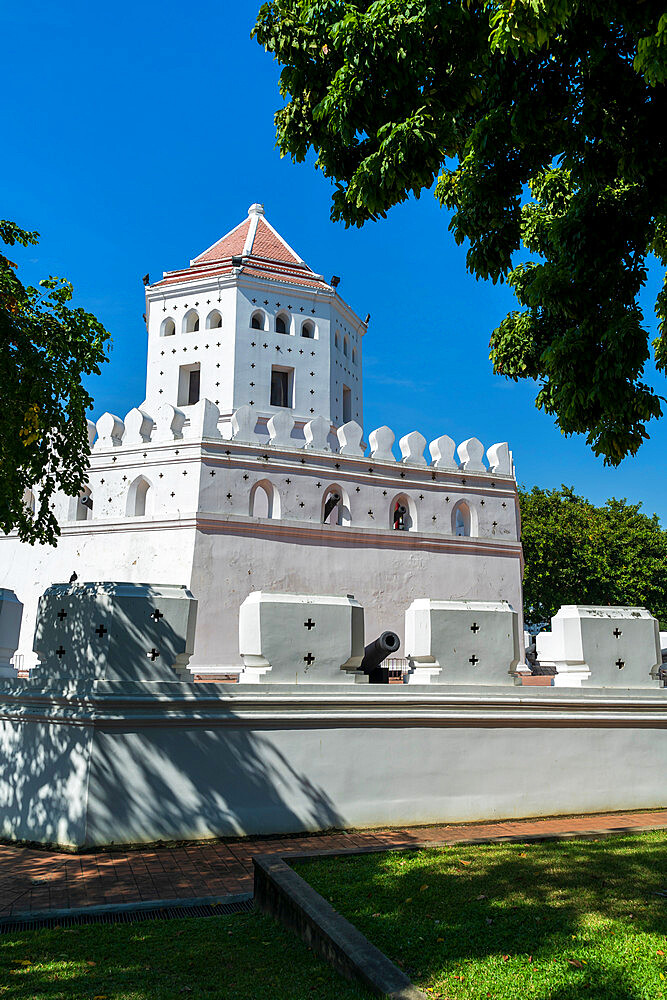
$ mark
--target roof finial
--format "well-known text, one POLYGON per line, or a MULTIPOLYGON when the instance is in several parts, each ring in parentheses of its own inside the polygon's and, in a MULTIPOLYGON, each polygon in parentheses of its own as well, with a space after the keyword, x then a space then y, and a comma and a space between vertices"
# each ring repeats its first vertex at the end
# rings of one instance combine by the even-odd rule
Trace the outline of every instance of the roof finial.
POLYGON ((248 212, 248 217, 256 216, 260 216, 265 214, 264 209, 264 205, 259 203, 254 203, 249 207, 248 212))

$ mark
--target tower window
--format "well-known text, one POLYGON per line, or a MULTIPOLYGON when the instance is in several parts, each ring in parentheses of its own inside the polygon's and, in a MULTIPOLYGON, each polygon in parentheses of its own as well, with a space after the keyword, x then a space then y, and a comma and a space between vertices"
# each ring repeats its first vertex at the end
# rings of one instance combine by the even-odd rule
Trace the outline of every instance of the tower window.
POLYGON ((277 315, 275 322, 275 331, 280 334, 288 334, 288 321, 284 315, 277 315))
POLYGON ((250 325, 252 329, 262 330, 265 329, 265 324, 264 313, 260 309, 252 314, 250 325))
POLYGON ((200 364, 180 366, 177 406, 186 406, 193 405, 199 401, 200 397, 200 364))
POLYGON ((301 331, 301 335, 305 338, 314 339, 315 334, 313 325, 309 320, 303 324, 301 331))
POLYGON ((183 332, 188 333, 199 331, 199 317, 197 311, 193 309, 186 313, 183 319, 183 332))
POLYGON ((208 329, 218 329, 222 327, 222 317, 220 312, 216 309, 209 314, 207 318, 206 325, 208 329))
POLYGON ((343 394, 343 423, 349 422, 352 418, 352 398, 351 389, 344 385, 342 390, 343 394))
POLYGON ((271 375, 271 390, 270 405, 280 407, 292 407, 293 370, 289 369, 283 369, 273 367, 271 375))
POLYGON ((196 369, 189 372, 188 393, 188 405, 192 405, 198 402, 200 397, 200 369, 196 369))
POLYGON ((345 357, 349 357, 349 338, 345 335, 343 342, 343 352, 345 357))
POLYGON ((163 321, 161 328, 161 336, 171 336, 175 335, 175 324, 173 318, 168 318, 163 321))

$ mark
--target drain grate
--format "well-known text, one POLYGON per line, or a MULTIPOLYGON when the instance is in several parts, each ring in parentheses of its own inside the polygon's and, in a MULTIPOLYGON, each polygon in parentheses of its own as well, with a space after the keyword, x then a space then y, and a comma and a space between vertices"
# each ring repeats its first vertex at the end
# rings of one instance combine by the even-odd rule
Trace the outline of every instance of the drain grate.
POLYGON ((76 925, 93 924, 131 923, 159 919, 170 919, 200 917, 209 917, 253 911, 253 899, 245 899, 236 901, 205 904, 157 906, 150 908, 127 909, 90 913, 80 912, 67 915, 42 916, 33 918, 0 920, 0 934, 18 931, 19 932, 44 928, 64 928, 76 925))

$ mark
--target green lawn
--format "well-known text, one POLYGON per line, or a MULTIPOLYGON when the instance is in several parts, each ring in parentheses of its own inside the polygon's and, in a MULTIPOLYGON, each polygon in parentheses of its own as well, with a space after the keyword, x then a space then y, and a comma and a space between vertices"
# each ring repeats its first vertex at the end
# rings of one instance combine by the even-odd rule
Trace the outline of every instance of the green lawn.
POLYGON ((539 1000, 662 1000, 667 997, 667 896, 656 893, 667 893, 667 833, 657 832, 629 837, 522 845, 485 845, 345 857, 297 863, 296 870, 431 996, 457 1000, 535 998, 539 1000))
POLYGON ((204 1000, 340 1000, 368 1000, 370 994, 348 983, 310 952, 300 940, 267 917, 252 913, 201 919, 150 921, 129 925, 95 925, 0 935, 0 998, 15 1000, 204 1000))

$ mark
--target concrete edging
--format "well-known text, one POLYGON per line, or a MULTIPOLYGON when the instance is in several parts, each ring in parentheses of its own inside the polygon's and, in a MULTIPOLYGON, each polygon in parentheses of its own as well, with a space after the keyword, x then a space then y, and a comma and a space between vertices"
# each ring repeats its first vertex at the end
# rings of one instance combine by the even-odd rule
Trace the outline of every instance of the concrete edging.
POLYGON ((428 1000, 428 996, 412 984, 408 977, 382 952, 372 944, 356 927, 340 914, 289 865, 295 861, 327 857, 486 844, 545 842, 578 839, 601 839, 667 828, 667 824, 652 825, 549 833, 514 834, 436 841, 410 842, 354 848, 258 855, 252 858, 254 871, 254 897, 256 907, 296 932, 307 945, 348 980, 359 981, 377 995, 395 1000, 428 1000))

